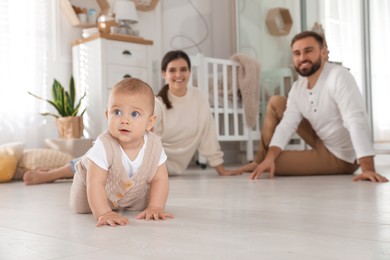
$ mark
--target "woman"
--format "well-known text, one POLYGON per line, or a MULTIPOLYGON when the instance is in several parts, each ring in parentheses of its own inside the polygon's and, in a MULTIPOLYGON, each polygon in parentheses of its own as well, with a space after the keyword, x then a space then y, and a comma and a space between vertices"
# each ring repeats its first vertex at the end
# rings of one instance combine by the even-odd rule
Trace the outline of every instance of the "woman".
POLYGON ((178 50, 167 52, 162 60, 161 67, 163 77, 166 83, 159 92, 157 96, 155 108, 155 115, 157 115, 157 121, 154 128, 155 133, 161 137, 164 149, 168 157, 167 163, 169 174, 181 174, 187 167, 196 151, 201 155, 205 157, 210 165, 215 168, 219 175, 236 175, 239 171, 228 170, 223 167, 223 153, 218 142, 215 128, 214 120, 207 97, 197 88, 189 88, 188 83, 191 71, 191 63, 188 56, 185 52, 178 50))
MULTIPOLYGON (((167 163, 169 175, 182 174, 190 162, 196 151, 207 159, 208 163, 216 170, 219 175, 236 175, 241 173, 237 170, 229 170, 224 168, 223 161, 223 153, 218 142, 209 103, 206 96, 198 88, 190 88, 187 86, 191 71, 191 63, 188 56, 185 52, 178 50, 167 52, 162 60, 161 67, 163 77, 166 83, 157 95, 154 114, 158 115, 154 130, 156 134, 160 136, 163 146, 168 158, 167 163)), ((79 159, 75 159, 62 167, 47 171, 40 170, 26 172, 23 178, 26 185, 52 182, 59 179, 63 179, 72 178, 75 171, 74 166, 79 159)))

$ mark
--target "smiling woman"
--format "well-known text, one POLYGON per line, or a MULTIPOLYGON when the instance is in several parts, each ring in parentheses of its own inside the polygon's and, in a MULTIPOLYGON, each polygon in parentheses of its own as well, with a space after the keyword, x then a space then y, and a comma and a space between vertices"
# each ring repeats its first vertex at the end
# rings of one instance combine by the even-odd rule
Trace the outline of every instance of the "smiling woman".
POLYGON ((46 120, 39 115, 39 111, 44 108, 35 106, 36 102, 27 94, 28 90, 41 93, 45 93, 49 90, 48 71, 48 67, 49 46, 50 42, 48 17, 50 13, 49 1, 41 0, 34 1, 24 0, 16 1, 8 0, 4 0, 0 2, 1 31, 0 36, 0 76, 1 80, 0 111, 0 144, 12 141, 21 141, 25 142, 27 146, 36 147, 44 140, 43 136, 47 134, 51 129, 47 127, 46 120))

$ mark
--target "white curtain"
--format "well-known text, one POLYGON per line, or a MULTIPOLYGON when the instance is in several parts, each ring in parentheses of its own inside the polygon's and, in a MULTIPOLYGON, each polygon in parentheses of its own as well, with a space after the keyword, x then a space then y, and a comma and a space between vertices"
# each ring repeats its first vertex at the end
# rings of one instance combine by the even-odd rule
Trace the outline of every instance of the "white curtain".
POLYGON ((373 1, 365 0, 322 0, 320 7, 321 19, 324 25, 326 37, 330 51, 330 60, 342 62, 343 65, 351 69, 351 73, 355 76, 360 89, 364 93, 364 82, 363 49, 362 40, 363 42, 362 11, 363 1, 368 1, 370 8, 370 28, 371 76, 372 98, 371 102, 372 108, 372 128, 374 143, 377 144, 390 142, 390 117, 387 115, 390 108, 389 96, 390 98, 390 73, 388 63, 390 56, 390 33, 390 1, 386 0, 377 0, 373 1))
POLYGON ((50 20, 50 1, 44 0, 0 0, 0 7, 0 144, 12 142, 24 142, 26 146, 31 148, 43 146, 43 140, 54 132, 53 127, 53 118, 48 118, 38 114, 50 109, 46 103, 28 95, 27 91, 46 97, 50 96, 51 75, 49 63, 52 43, 50 20))
POLYGON ((389 70, 390 50, 390 1, 386 0, 376 0, 374 1, 369 1, 370 7, 370 33, 372 81, 372 96, 373 118, 373 125, 374 139, 376 143, 390 143, 390 118, 389 114, 390 108, 390 68, 389 70))
POLYGON ((361 1, 353 0, 345 0, 341 1, 335 0, 323 0, 321 8, 323 25, 325 32, 326 39, 330 53, 329 54, 329 61, 341 62, 343 66, 348 67, 354 76, 362 93, 364 93, 364 86, 363 57, 362 32, 362 18, 361 1))

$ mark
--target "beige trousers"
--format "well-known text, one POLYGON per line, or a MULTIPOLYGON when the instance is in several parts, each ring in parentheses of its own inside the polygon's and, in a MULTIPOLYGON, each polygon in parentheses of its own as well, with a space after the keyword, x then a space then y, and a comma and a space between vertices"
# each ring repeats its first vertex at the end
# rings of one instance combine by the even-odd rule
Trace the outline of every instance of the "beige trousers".
MULTIPOLYGON (((86 183, 80 175, 80 174, 76 172, 73 181, 70 192, 69 205, 74 212, 83 214, 92 212, 88 200, 86 183)), ((146 196, 142 199, 138 198, 134 200, 129 201, 129 205, 122 208, 122 209, 126 209, 131 210, 143 210, 146 208, 150 195, 149 191, 146 196)), ((112 210, 117 210, 121 209, 120 207, 114 206, 112 202, 108 200, 108 204, 109 204, 112 210)), ((126 198, 126 193, 125 195, 124 201, 126 198)))
MULTIPOLYGON (((313 149, 294 151, 283 151, 277 159, 276 162, 276 175, 321 175, 344 174, 353 174, 359 167, 356 161, 352 164, 342 160, 333 155, 325 146, 322 141, 316 134, 309 122, 305 118, 297 128, 297 134, 313 149)), ((266 114, 263 123, 261 138, 261 142, 255 157, 255 161, 259 163, 264 159, 272 137, 276 127, 282 119, 284 112, 286 108, 287 98, 283 96, 272 96, 268 103, 266 114)))
POLYGON ((91 213, 91 209, 88 202, 87 191, 86 185, 84 180, 82 179, 78 173, 75 173, 72 184, 70 194, 69 205, 72 210, 77 213, 91 213))

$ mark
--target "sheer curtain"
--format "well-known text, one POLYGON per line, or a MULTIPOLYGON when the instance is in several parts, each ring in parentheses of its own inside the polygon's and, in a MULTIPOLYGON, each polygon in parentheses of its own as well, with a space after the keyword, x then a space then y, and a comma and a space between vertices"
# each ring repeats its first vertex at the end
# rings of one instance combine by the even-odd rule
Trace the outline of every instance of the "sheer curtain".
POLYGON ((365 0, 345 0, 341 1, 335 0, 322 0, 320 7, 321 19, 323 22, 326 36, 330 51, 330 61, 340 61, 345 66, 351 69, 351 73, 354 75, 361 90, 364 94, 364 77, 363 44, 362 7, 364 1, 368 1, 370 10, 369 27, 370 31, 369 36, 371 58, 370 62, 371 68, 371 88, 372 121, 373 139, 375 144, 390 143, 390 117, 387 115, 390 108, 389 96, 390 98, 390 86, 389 88, 390 76, 388 62, 390 59, 390 36, 388 32, 390 31, 390 1, 386 0, 377 0, 373 1, 365 0))
POLYGON ((0 0, 0 103, 0 144, 11 142, 24 142, 28 148, 43 147, 43 140, 57 131, 53 127, 53 119, 44 117, 38 113, 49 110, 47 103, 40 101, 27 94, 27 90, 47 98, 50 94, 51 76, 49 63, 51 51, 50 20, 50 1, 44 0, 0 0))
POLYGON ((330 53, 329 54, 329 61, 341 62, 345 67, 349 68, 351 72, 354 76, 362 93, 364 93, 363 63, 362 26, 362 5, 360 0, 345 0, 341 1, 337 0, 322 0, 320 5, 322 13, 322 19, 326 38, 330 53))
POLYGON ((389 86, 390 78, 389 64, 390 56, 390 37, 389 33, 390 29, 390 1, 386 0, 377 0, 373 1, 369 1, 370 9, 370 32, 372 80, 372 98, 373 120, 373 125, 374 139, 376 143, 390 143, 390 119, 388 111, 390 111, 390 84, 389 86))

